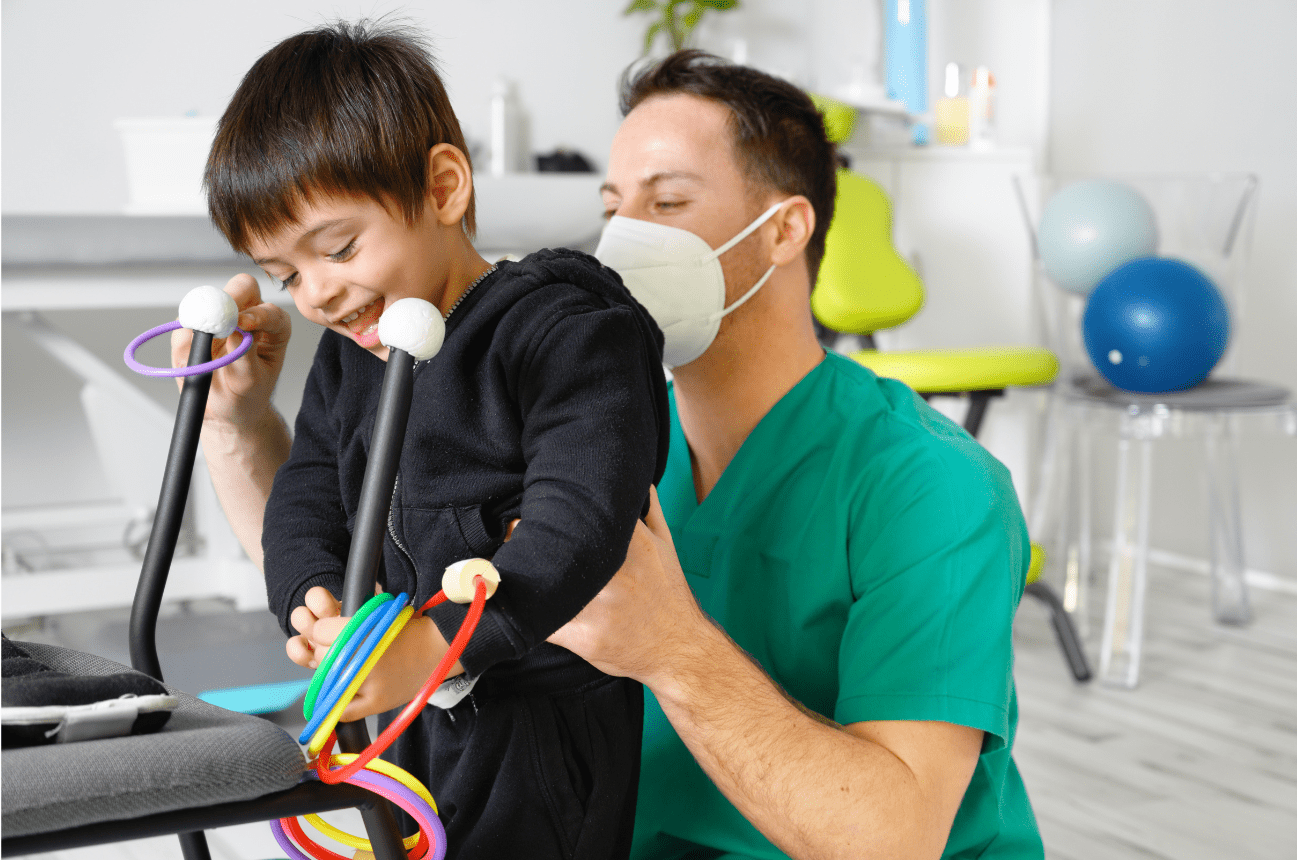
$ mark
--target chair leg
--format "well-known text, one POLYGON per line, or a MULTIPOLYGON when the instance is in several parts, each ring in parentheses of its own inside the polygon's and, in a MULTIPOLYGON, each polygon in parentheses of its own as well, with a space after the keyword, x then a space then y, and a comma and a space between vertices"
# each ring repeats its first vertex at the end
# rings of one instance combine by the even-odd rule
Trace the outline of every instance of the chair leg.
POLYGON ((1100 655, 1100 677, 1105 681, 1130 688, 1138 685, 1142 645, 1147 572, 1148 539, 1152 461, 1152 431, 1142 423, 1145 416, 1123 416, 1122 439, 1118 442, 1118 468, 1112 557, 1108 576, 1106 609, 1100 655))
POLYGON ((1209 517, 1211 556, 1211 581, 1213 610, 1216 620, 1225 624, 1244 625, 1251 622, 1252 616, 1246 584, 1237 477, 1237 438, 1230 415, 1213 415, 1205 435, 1209 502, 1209 517))
POLYGON ((990 389, 973 391, 969 392, 969 404, 963 424, 964 429, 973 437, 977 437, 991 398, 1005 395, 1003 389, 990 389))
MULTIPOLYGON (((361 817, 375 856, 376 860, 406 860, 406 854, 392 804, 376 798, 370 807, 361 809, 361 817)), ((369 744, 369 737, 365 722, 359 720, 354 722, 340 723, 337 729, 339 744, 345 752, 359 753, 369 744)))
POLYGON ((1079 682, 1088 682, 1092 677, 1092 672, 1085 655, 1081 640, 1069 614, 1064 607, 1062 602, 1052 588, 1044 581, 1037 581, 1026 585, 1026 593, 1043 602, 1049 609, 1053 626, 1062 652, 1074 679, 1079 682))
POLYGON ((205 834, 201 831, 178 834, 184 860, 212 860, 205 837, 205 834))

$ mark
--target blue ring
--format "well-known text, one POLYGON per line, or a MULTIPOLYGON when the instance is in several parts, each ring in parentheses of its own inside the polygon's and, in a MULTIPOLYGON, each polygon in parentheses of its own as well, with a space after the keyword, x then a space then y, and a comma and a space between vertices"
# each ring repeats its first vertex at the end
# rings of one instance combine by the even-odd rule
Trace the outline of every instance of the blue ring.
MULTIPOLYGON (((409 602, 409 594, 402 593, 384 607, 372 614, 371 618, 381 615, 381 621, 376 621, 368 638, 363 640, 359 630, 351 641, 364 643, 357 652, 347 657, 345 671, 335 684, 329 684, 327 680, 316 702, 312 718, 299 737, 299 743, 308 743, 342 697, 348 687, 402 611, 409 602)), ((345 662, 340 658, 334 666, 345 662)))
MULTIPOLYGON (((320 702, 327 698, 336 688, 337 679, 351 663, 353 655, 366 641, 370 634, 383 618, 386 608, 380 607, 368 615, 361 624, 341 646, 340 652, 329 668, 322 682, 311 716, 315 716, 320 706, 320 702)), ((376 638, 381 638, 381 631, 376 638)))
POLYGON ((337 704, 349 685, 408 602, 408 595, 403 593, 384 607, 374 612, 348 642, 351 652, 342 654, 330 671, 331 678, 327 676, 314 707, 312 718, 299 738, 299 743, 308 743, 328 715, 337 704), (368 630, 370 634, 367 640, 365 634, 368 630), (358 646, 361 653, 354 653, 358 646))

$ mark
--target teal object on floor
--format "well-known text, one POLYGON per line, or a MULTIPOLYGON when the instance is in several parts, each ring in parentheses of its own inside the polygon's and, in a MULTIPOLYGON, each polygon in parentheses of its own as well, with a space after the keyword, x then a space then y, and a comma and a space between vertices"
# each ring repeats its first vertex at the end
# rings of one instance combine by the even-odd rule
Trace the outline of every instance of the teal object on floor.
POLYGON ((205 691, 198 695, 199 699, 228 710, 246 714, 262 714, 278 712, 289 708, 304 695, 310 683, 310 679, 296 680, 205 691))

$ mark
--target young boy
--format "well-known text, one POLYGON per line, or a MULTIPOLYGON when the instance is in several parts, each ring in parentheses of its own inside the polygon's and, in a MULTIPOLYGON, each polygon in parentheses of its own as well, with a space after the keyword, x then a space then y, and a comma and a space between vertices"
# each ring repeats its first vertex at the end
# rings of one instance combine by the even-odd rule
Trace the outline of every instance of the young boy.
MULTIPOLYGON (((457 121, 430 58, 418 39, 398 29, 339 24, 291 37, 262 56, 245 76, 221 121, 205 173, 211 215, 230 242, 283 284, 304 316, 326 327, 310 371, 289 459, 277 472, 265 515, 262 542, 269 604, 290 636, 289 656, 311 666, 324 654, 315 626, 335 615, 387 353, 375 333, 382 310, 397 299, 415 295, 436 304, 447 318, 445 344, 435 357, 416 366, 412 404, 384 548, 380 584, 386 591, 411 593, 416 607, 437 591, 444 567, 464 558, 491 556, 503 579, 451 680, 391 749, 397 762, 430 787, 446 826, 450 857, 614 857, 628 854, 635 805, 642 712, 640 685, 603 674, 545 639, 594 596, 623 562, 636 519, 665 464, 668 413, 659 330, 611 272, 586 255, 560 249, 490 266, 473 248, 472 171, 457 121), (505 543, 506 524, 521 520, 505 543)), ((444 603, 405 629, 344 716, 349 719, 401 706, 423 685, 461 622, 466 608, 444 603)))

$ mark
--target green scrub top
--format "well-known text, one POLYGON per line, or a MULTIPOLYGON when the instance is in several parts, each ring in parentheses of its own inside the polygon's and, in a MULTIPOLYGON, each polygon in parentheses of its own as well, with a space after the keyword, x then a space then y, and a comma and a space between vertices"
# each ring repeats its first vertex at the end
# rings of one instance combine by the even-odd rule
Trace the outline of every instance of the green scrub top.
MULTIPOLYGON (((1033 813, 1010 752, 1017 721, 1010 632, 1029 564, 1029 540, 1008 471, 972 438, 899 382, 881 378, 847 358, 831 353, 761 419, 701 505, 696 500, 688 449, 671 394, 672 428, 669 460, 658 491, 684 572, 701 606, 796 700, 842 724, 876 720, 947 721, 985 731, 980 759, 953 826, 944 857, 1042 858, 1043 850, 1033 813)), ((711 783, 648 693, 633 858, 781 858, 786 856, 750 825, 711 783)))

